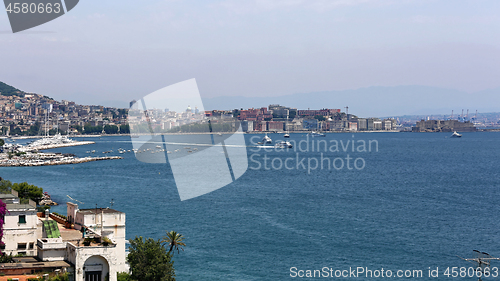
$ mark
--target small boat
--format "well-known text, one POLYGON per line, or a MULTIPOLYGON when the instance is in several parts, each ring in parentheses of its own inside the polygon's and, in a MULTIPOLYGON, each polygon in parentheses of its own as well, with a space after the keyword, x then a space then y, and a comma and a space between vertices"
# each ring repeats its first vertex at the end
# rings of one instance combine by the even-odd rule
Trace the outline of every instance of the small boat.
POLYGON ((454 131, 452 135, 450 136, 453 138, 458 138, 462 137, 462 134, 460 134, 455 131, 454 131))
POLYGON ((313 131, 309 134, 313 137, 325 137, 326 135, 322 133, 314 131, 313 131))
POLYGON ((157 145, 156 148, 163 148, 159 145, 157 145))
POLYGON ((279 141, 281 142, 276 142, 275 147, 282 148, 293 148, 293 146, 290 142, 286 141, 279 141))
POLYGON ((289 133, 285 133, 284 136, 284 138, 290 138, 290 137, 289 133))
POLYGON ((267 136, 267 133, 262 140, 263 144, 272 143, 272 139, 271 138, 267 136))

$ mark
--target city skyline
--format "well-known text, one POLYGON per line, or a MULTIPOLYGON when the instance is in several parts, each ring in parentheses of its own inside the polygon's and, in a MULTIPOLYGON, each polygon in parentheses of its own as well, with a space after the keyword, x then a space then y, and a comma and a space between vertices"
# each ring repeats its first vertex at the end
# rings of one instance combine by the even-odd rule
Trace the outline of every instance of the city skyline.
MULTIPOLYGON (((98 7, 92 3, 82 2, 65 17, 17 34, 11 34, 6 13, 0 13, 0 52, 10 55, 3 57, 3 65, 9 65, 1 73, 2 80, 29 92, 35 92, 53 97, 58 100, 67 99, 83 104, 97 104, 121 106, 136 97, 187 79, 197 78, 202 98, 209 99, 219 97, 276 97, 289 95, 362 89, 369 87, 392 87, 417 85, 455 91, 461 93, 455 98, 466 103, 469 99, 483 100, 486 105, 499 94, 494 90, 500 87, 497 78, 500 71, 498 45, 498 26, 500 19, 495 12, 500 4, 495 1, 461 1, 451 5, 441 1, 321 1, 282 0, 278 1, 209 1, 201 3, 194 1, 152 1, 145 4, 132 1, 122 1, 118 7, 113 1, 102 1, 98 7)), ((409 110, 408 104, 419 94, 403 93, 401 100, 391 101, 391 106, 409 110)), ((362 107, 359 100, 341 106, 362 107)), ((385 114, 366 111, 361 114, 373 116, 385 114)), ((375 101, 376 106, 384 105, 384 101, 375 101)), ((436 91, 435 96, 447 95, 436 91)), ((457 110, 467 106, 461 104, 457 110)))

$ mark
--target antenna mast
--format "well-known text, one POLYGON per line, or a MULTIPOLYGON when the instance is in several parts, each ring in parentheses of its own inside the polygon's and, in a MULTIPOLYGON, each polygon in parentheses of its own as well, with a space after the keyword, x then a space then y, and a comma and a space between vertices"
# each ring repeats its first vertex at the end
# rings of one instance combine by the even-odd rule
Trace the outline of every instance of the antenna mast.
POLYGON ((490 267, 490 265, 491 261, 496 260, 500 260, 500 258, 496 258, 492 256, 485 252, 480 252, 477 250, 473 250, 474 253, 476 257, 474 258, 465 258, 459 257, 462 259, 476 265, 476 276, 480 276, 478 280, 479 281, 483 280, 480 278, 485 274, 482 274, 483 273, 485 269, 490 267), (482 273, 477 275, 478 271, 482 273))
POLYGON ((350 124, 349 119, 348 108, 350 107, 347 106, 345 107, 346 111, 347 123, 347 127, 350 131, 350 124))

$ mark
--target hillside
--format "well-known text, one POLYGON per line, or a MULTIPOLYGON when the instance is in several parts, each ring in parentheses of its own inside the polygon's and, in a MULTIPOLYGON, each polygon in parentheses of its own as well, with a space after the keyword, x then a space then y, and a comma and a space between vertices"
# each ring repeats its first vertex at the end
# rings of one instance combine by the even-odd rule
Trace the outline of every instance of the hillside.
POLYGON ((0 81, 0 95, 9 96, 14 96, 12 95, 19 96, 23 96, 24 94, 24 92, 16 88, 4 83, 0 81))

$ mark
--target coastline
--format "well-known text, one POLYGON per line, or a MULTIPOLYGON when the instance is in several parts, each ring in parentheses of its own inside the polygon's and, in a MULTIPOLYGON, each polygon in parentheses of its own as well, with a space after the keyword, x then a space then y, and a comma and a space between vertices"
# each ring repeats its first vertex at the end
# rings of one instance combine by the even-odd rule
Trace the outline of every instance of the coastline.
MULTIPOLYGON (((208 134, 219 134, 219 133, 223 135, 228 134, 271 134, 306 134, 312 132, 307 130, 302 131, 260 131, 238 132, 193 132, 171 133, 156 133, 152 135, 156 136, 161 135, 185 135, 208 134)), ((407 133, 409 132, 414 133, 428 133, 426 132, 413 132, 409 130, 371 130, 369 131, 366 130, 362 131, 321 131, 321 133, 329 134, 356 133, 407 133)), ((110 134, 88 135, 68 135, 68 137, 73 138, 89 138, 112 137, 131 137, 131 138, 143 136, 151 136, 151 134, 142 133, 140 134, 110 134)), ((18 136, 9 138, 16 140, 29 139, 36 139, 43 138, 40 136, 18 136)), ((500 129, 477 129, 476 133, 477 132, 499 132, 500 129)), ((89 140, 87 144, 91 144, 96 143, 89 140)), ((4 139, 8 136, 0 136, 0 139, 4 139)), ((53 149, 51 148, 45 148, 48 149, 53 149)), ((76 144, 75 146, 81 144, 76 144)))

